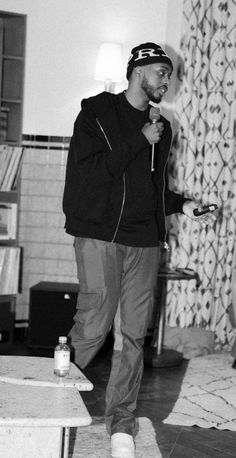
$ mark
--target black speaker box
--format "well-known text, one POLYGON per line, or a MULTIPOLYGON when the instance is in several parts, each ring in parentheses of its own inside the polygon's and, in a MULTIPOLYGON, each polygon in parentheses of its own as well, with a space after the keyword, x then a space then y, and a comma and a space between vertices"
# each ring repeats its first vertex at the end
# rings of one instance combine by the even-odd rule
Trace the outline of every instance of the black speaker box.
POLYGON ((77 284, 69 283, 43 282, 39 282, 39 283, 30 288, 29 326, 28 335, 28 347, 49 348, 54 348, 58 342, 58 337, 62 335, 66 336, 73 325, 73 318, 76 312, 76 306, 79 287, 77 284))

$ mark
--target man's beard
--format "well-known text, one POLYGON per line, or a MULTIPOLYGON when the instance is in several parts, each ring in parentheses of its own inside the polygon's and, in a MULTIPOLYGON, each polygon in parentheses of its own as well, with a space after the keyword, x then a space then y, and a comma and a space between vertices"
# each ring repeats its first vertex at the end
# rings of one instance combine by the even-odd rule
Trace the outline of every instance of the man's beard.
POLYGON ((147 79, 144 75, 141 87, 149 99, 151 101, 155 103, 160 103, 162 99, 162 97, 159 93, 158 96, 155 96, 155 92, 156 90, 153 86, 149 84, 147 79))

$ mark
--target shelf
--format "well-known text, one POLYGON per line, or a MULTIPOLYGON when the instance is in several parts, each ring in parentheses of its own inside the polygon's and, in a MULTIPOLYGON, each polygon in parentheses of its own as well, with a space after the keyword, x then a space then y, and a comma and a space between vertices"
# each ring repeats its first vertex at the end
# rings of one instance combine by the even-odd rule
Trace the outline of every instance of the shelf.
POLYGON ((3 59, 10 60, 14 60, 24 62, 24 58, 21 56, 7 55, 3 54, 2 57, 3 59))
POLYGON ((18 201, 18 192, 16 191, 1 191, 1 188, 0 191, 0 202, 13 203, 17 203, 18 201))
POLYGON ((4 59, 2 62, 2 93, 1 98, 6 99, 11 99, 15 100, 16 99, 20 100, 21 98, 23 86, 23 79, 22 62, 18 60, 8 60, 4 59))
POLYGON ((18 138, 17 140, 9 140, 5 141, 7 140, 4 141, 0 140, 0 145, 5 145, 7 142, 7 145, 12 146, 21 146, 21 142, 18 138))
POLYGON ((22 128, 21 126, 22 122, 22 103, 17 103, 8 101, 4 102, 2 100, 2 104, 6 105, 7 108, 9 108, 8 118, 7 123, 7 127, 6 138, 4 142, 8 144, 12 144, 13 141, 16 144, 20 144, 21 142, 22 128))
POLYGON ((4 24, 4 39, 3 54, 6 55, 20 56, 24 57, 25 45, 25 23, 26 15, 18 15, 9 13, 8 15, 5 14, 0 16, 4 24))
POLYGON ((0 144, 21 145, 22 129, 23 99, 24 75, 25 47, 26 23, 26 16, 20 14, 0 12, 0 105, 1 115, 0 144))
MULTIPOLYGON (((1 312, 7 306, 6 302, 9 296, 7 293, 13 293, 15 297, 19 290, 19 283, 21 280, 22 258, 22 251, 18 245, 19 203, 18 172, 19 174, 20 161, 22 157, 22 149, 21 145, 22 135, 22 125, 23 103, 25 44, 26 28, 26 15, 11 13, 0 11, 0 137, 1 151, 3 160, 0 166, 3 170, 1 177, 0 201, 1 205, 1 231, 0 239, 1 259, 0 278, 0 342, 2 347, 4 339, 11 340, 11 336, 14 325, 14 310, 12 310, 12 324, 8 327, 3 322, 4 317, 1 312), (12 146, 18 146, 21 148, 12 148, 12 146), (14 190, 10 190, 14 186, 14 190)), ((8 309, 16 301, 11 299, 8 309)))
POLYGON ((4 295, 0 294, 0 324, 1 322, 0 329, 0 346, 2 350, 13 343, 14 328, 15 312, 16 299, 16 295, 4 295))
MULTIPOLYGON (((22 99, 13 99, 7 98, 3 98, 1 99, 2 103, 13 103, 18 104, 22 103, 22 99)), ((3 108, 7 108, 5 107, 0 107, 3 108)), ((10 109, 9 110, 10 112, 10 109)))
POLYGON ((0 247, 13 247, 17 246, 17 240, 15 239, 8 239, 10 240, 1 239, 1 236, 0 238, 0 247))

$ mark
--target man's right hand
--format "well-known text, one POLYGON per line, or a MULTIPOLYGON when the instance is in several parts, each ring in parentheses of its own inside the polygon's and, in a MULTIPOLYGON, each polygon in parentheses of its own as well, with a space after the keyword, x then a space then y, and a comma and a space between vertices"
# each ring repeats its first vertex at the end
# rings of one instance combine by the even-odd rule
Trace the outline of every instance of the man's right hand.
POLYGON ((163 131, 164 130, 164 126, 162 122, 157 122, 155 123, 147 123, 143 126, 142 131, 142 132, 147 139, 148 141, 151 145, 159 142, 163 131))

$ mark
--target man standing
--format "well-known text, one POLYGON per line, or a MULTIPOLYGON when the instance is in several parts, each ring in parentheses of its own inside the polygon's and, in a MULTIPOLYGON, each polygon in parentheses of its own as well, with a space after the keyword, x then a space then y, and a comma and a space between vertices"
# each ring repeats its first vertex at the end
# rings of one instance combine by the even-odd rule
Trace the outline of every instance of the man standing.
POLYGON ((74 242, 80 289, 76 314, 70 336, 75 352, 75 363, 82 369, 89 363, 101 347, 112 325, 119 303, 120 307, 120 325, 123 347, 113 354, 112 382, 108 383, 106 398, 106 425, 111 436, 112 458, 131 458, 135 456, 134 438, 135 434, 135 408, 143 370, 143 356, 142 347, 152 312, 154 289, 156 283, 160 248, 166 243, 165 215, 181 211, 191 218, 196 204, 169 190, 165 185, 165 171, 171 143, 172 134, 169 122, 159 114, 158 109, 150 106, 149 101, 159 104, 167 90, 173 68, 171 60, 160 46, 154 43, 145 43, 133 48, 127 67, 128 89, 117 95, 105 92, 82 101, 82 108, 75 122, 68 157, 63 204, 66 219, 65 230, 74 237, 74 242))

